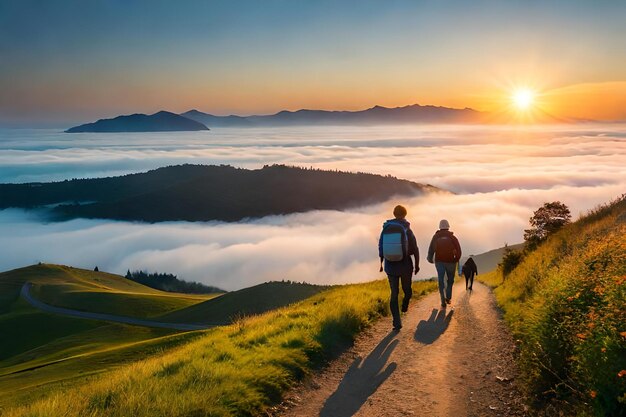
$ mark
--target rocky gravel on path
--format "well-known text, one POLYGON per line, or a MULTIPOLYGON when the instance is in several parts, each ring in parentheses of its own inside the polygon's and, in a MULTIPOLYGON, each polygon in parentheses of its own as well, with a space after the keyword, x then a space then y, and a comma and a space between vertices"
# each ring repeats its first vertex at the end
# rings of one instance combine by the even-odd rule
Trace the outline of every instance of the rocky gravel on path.
POLYGON ((391 331, 391 318, 383 318, 359 337, 354 346, 334 361, 322 372, 313 376, 292 390, 281 405, 272 409, 269 415, 287 417, 341 417, 354 416, 371 417, 394 416, 527 416, 524 399, 517 387, 517 369, 515 363, 515 344, 500 316, 491 289, 475 281, 473 291, 465 291, 464 285, 455 284, 452 305, 446 309, 441 309, 438 292, 414 301, 408 313, 403 316, 403 328, 398 332, 391 331))

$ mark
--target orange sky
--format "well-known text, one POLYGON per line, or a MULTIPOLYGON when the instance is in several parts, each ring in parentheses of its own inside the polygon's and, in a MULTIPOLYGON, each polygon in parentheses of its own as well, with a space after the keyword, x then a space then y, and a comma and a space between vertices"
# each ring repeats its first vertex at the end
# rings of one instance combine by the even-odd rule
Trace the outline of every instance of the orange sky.
POLYGON ((574 85, 547 91, 543 100, 547 109, 554 114, 560 114, 575 118, 617 121, 618 120, 626 120, 626 82, 620 82, 591 83, 574 85))
POLYGON ((507 113, 514 88, 527 87, 538 93, 535 109, 563 119, 626 120, 626 2, 545 2, 476 0, 471 2, 448 0, 433 2, 364 2, 302 2, 190 1, 185 7, 142 0, 126 3, 89 3, 79 9, 64 1, 42 3, 18 2, 5 5, 0 14, 0 124, 27 124, 32 121, 84 122, 120 114, 151 113, 162 109, 181 113, 193 108, 215 114, 265 114, 297 109, 358 110, 378 105, 394 107, 418 103, 507 113))

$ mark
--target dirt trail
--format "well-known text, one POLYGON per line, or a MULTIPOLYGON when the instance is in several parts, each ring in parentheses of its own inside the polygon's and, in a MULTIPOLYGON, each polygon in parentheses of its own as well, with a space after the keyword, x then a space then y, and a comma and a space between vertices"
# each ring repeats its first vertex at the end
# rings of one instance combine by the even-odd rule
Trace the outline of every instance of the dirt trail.
POLYGON ((465 283, 457 279, 454 289, 452 308, 440 309, 439 294, 435 293, 414 302, 403 319, 403 329, 398 333, 391 331, 391 318, 384 318, 359 338, 352 349, 343 355, 323 372, 293 391, 280 409, 276 410, 276 415, 306 417, 316 416, 331 417, 364 416, 370 417, 391 416, 525 416, 522 398, 515 386, 516 369, 513 358, 514 344, 497 312, 493 295, 486 286, 475 282, 473 292, 465 292, 465 283))

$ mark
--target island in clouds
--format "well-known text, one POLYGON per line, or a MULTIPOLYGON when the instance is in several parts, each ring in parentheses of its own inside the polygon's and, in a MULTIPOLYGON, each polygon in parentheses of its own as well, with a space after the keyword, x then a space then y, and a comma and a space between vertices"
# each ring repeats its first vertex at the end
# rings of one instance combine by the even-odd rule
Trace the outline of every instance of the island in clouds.
POLYGON ((185 117, 177 114, 165 111, 160 111, 151 115, 141 114, 136 114, 119 116, 111 119, 101 119, 95 122, 72 127, 64 132, 69 133, 81 133, 85 132, 104 133, 135 132, 200 131, 205 131, 210 129, 200 122, 185 117))

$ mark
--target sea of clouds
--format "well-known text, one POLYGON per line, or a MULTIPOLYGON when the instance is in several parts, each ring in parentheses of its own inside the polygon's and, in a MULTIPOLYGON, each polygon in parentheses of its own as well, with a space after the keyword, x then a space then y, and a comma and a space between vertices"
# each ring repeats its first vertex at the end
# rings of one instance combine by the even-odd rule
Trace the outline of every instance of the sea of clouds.
POLYGON ((44 261, 124 273, 128 268, 175 273, 181 278, 203 282, 231 290, 270 280, 288 279, 322 284, 360 282, 378 278, 377 240, 382 222, 390 217, 394 204, 405 204, 422 253, 420 279, 434 275, 434 268, 424 260, 428 244, 441 218, 448 219, 466 254, 483 252, 507 243, 520 243, 531 213, 545 201, 561 200, 570 207, 574 217, 626 192, 626 125, 588 125, 572 126, 513 127, 455 126, 348 127, 249 129, 215 129, 209 132, 132 134, 69 134, 48 130, 0 130, 0 182, 52 181, 70 178, 117 175, 181 163, 227 164, 254 169, 273 163, 388 174, 441 187, 456 194, 437 193, 423 196, 397 198, 380 204, 343 211, 316 211, 230 223, 211 222, 205 223, 171 222, 148 224, 82 219, 46 224, 37 213, 11 209, 0 211, 0 271, 44 261))

